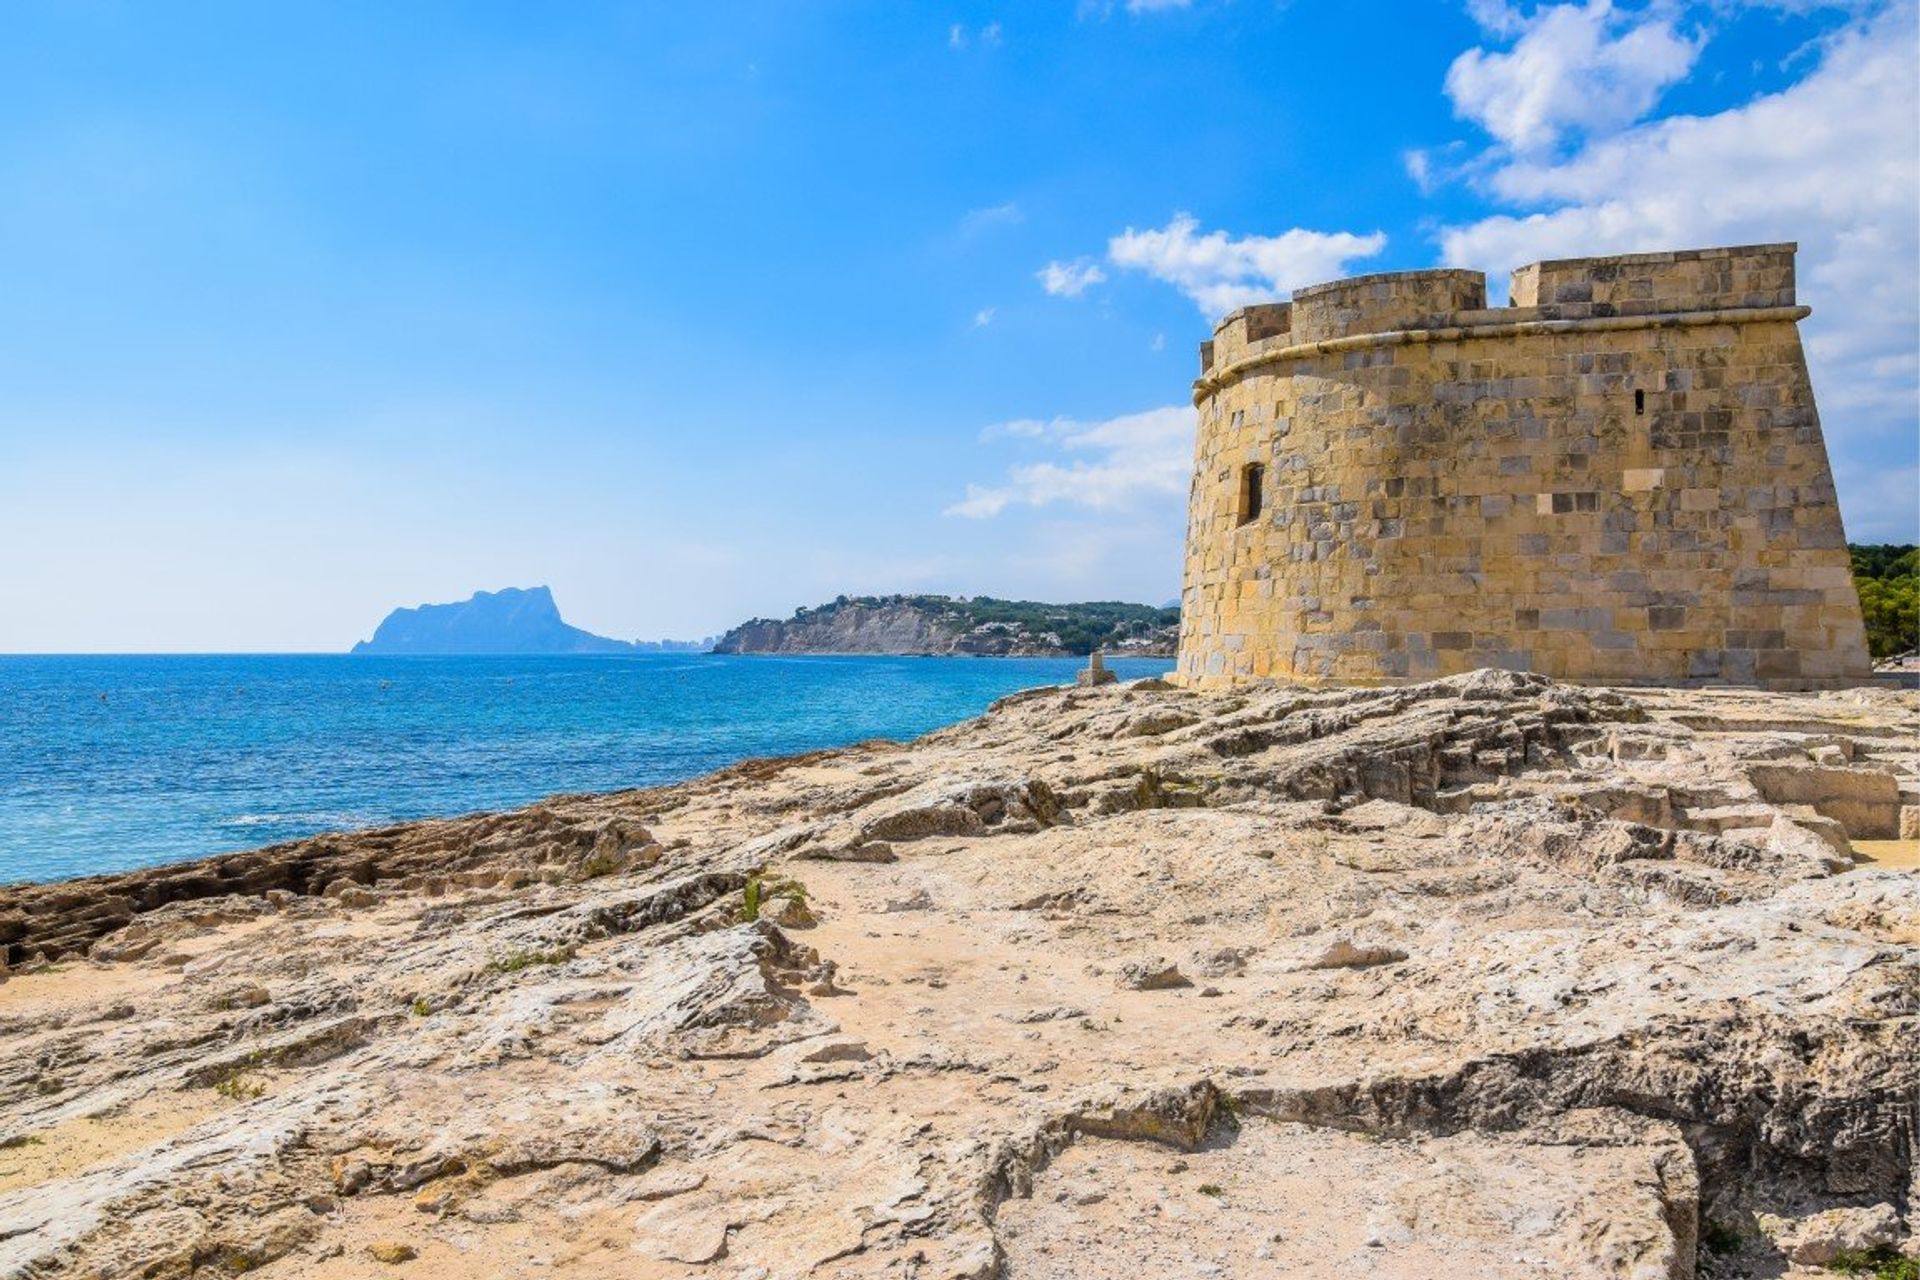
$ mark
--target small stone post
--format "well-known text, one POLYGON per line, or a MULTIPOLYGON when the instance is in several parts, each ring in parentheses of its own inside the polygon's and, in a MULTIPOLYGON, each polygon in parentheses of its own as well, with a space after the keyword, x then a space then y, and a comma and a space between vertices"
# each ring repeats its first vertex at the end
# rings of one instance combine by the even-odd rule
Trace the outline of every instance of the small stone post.
POLYGON ((1088 667, 1077 675, 1076 684, 1082 687, 1093 687, 1116 682, 1118 677, 1105 667, 1101 652, 1096 649, 1090 653, 1088 667))

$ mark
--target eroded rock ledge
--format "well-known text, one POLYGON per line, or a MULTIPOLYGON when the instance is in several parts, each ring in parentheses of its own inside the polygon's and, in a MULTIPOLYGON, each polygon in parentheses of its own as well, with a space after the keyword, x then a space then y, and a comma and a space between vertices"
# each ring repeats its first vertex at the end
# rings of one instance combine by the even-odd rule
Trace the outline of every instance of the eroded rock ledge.
POLYGON ((926 739, 747 764, 678 787, 552 801, 518 812, 343 835, 76 884, 0 890, 0 1036, 0 1277, 269 1274, 1024 1277, 1181 1275, 1686 1276, 1813 1274, 1835 1258, 1911 1248, 1920 1059, 1920 876, 1853 858, 1854 842, 1909 835, 1920 805, 1920 697, 1910 693, 1609 692, 1483 672, 1410 689, 1196 695, 1158 684, 1031 692, 926 739))

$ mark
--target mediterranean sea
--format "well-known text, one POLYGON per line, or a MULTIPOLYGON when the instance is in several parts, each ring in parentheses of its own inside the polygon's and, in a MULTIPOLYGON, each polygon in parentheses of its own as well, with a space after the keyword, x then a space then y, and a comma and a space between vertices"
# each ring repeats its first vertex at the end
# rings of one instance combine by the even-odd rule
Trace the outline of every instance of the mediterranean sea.
MULTIPOLYGON (((519 806, 552 794, 642 787, 683 780, 744 758, 786 754, 878 737, 905 739, 977 714, 998 697, 1025 687, 1070 682, 1085 660, 711 655, 438 657, 268 656, 0 656, 0 883, 66 878, 244 849, 327 831, 519 806)), ((1108 664, 1125 680, 1169 671, 1170 659, 1112 659, 1108 664)))

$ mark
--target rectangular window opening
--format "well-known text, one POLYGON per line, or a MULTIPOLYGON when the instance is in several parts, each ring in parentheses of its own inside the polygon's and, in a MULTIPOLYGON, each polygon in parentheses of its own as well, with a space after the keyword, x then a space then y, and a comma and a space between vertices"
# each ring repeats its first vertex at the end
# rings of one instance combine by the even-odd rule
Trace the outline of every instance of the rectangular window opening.
POLYGON ((1264 464, 1252 463, 1244 466, 1241 471, 1238 507, 1238 525, 1246 525, 1258 519, 1262 511, 1264 484, 1264 464))
POLYGON ((1634 403, 1636 416, 1643 416, 1645 411, 1645 393, 1643 389, 1636 389, 1634 393, 1634 403))

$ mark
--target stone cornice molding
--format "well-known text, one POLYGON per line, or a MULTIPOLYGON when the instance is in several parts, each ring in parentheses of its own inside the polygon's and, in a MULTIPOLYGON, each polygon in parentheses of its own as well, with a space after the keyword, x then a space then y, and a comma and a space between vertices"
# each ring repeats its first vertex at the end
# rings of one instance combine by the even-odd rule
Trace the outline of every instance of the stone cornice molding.
POLYGON ((1786 306, 1725 308, 1710 310, 1567 319, 1539 319, 1365 333, 1286 346, 1255 353, 1197 379, 1193 385, 1193 402, 1196 406, 1222 388, 1264 367, 1318 356, 1385 347, 1504 337, 1611 332, 1633 330, 1773 322, 1797 322, 1812 313, 1808 306, 1786 306))

